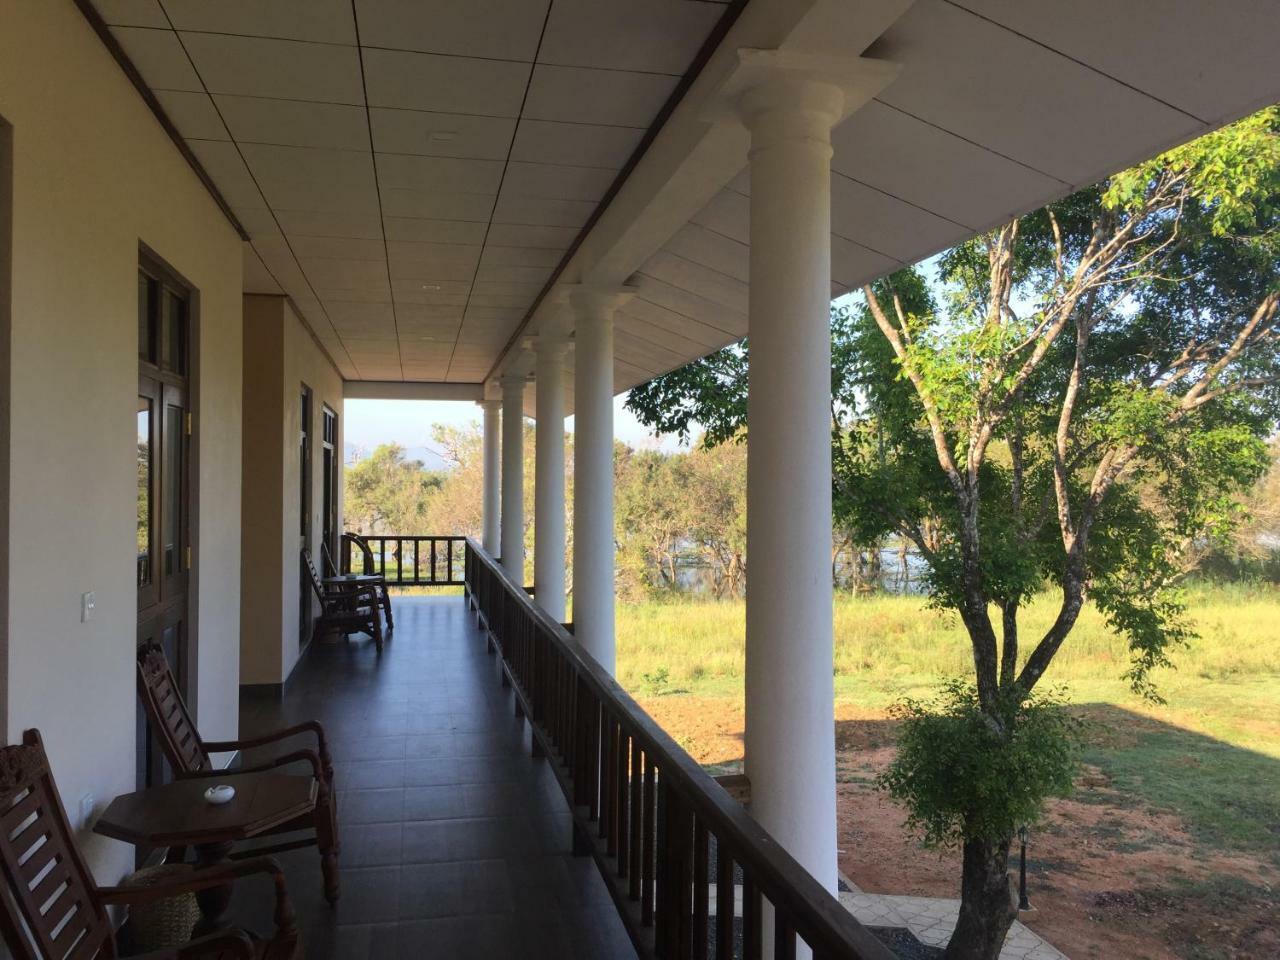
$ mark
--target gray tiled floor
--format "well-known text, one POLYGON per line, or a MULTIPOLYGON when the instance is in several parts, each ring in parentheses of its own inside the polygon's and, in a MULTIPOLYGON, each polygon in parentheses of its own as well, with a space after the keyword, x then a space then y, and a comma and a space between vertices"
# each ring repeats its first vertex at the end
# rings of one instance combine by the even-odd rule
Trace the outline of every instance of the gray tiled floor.
MULTIPOLYGON (((498 669, 460 598, 395 598, 396 628, 381 657, 366 640, 319 645, 300 666, 282 702, 247 701, 241 709, 244 735, 309 718, 322 720, 332 741, 342 837, 342 897, 333 909, 322 899, 318 855, 310 848, 281 855, 310 960, 394 958, 631 958, 635 955, 592 860, 571 857, 569 810, 544 761, 531 759, 528 732, 514 716, 511 694, 500 686, 498 669)), ((265 933, 270 930, 271 899, 264 883, 239 884, 231 919, 265 933)))

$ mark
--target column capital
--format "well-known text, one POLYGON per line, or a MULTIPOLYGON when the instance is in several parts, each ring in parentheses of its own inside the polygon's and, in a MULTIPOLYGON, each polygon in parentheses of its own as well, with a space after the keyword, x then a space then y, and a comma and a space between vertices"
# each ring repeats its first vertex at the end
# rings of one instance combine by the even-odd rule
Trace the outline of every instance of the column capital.
POLYGON ((725 80, 711 106, 709 119, 739 121, 756 135, 763 118, 791 119, 791 136, 808 136, 806 126, 824 127, 827 132, 878 94, 896 78, 901 68, 901 64, 864 57, 841 57, 784 50, 743 48, 737 51, 737 62, 725 80))
POLYGON ((556 329, 542 331, 534 338, 533 349, 536 360, 540 363, 562 358, 566 353, 571 342, 569 335, 561 330, 556 329))
POLYGON ((573 310, 575 320, 580 322, 584 319, 593 319, 608 316, 639 293, 639 287, 631 284, 614 285, 583 283, 584 284, 566 284, 563 289, 573 310))
POLYGON ((502 375, 499 380, 502 389, 502 393, 504 397, 513 393, 522 393, 529 381, 527 374, 511 372, 502 375))

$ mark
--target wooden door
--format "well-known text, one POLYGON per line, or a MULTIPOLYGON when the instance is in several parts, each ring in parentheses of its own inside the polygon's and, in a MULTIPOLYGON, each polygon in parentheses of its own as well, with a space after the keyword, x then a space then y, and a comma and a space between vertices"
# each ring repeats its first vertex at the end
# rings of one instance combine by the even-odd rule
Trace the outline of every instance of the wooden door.
MULTIPOLYGON (((162 647, 175 670, 184 695, 190 703, 189 583, 192 560, 189 517, 192 498, 190 461, 192 426, 189 403, 190 297, 186 290, 157 270, 141 268, 139 274, 139 377, 137 427, 138 462, 137 559, 138 622, 137 645, 153 641, 162 647)), ((140 786, 162 783, 170 776, 139 705, 137 739, 137 781, 140 786)))
POLYGON ((306 647, 311 637, 312 629, 313 592, 307 564, 302 558, 302 550, 311 556, 319 568, 323 565, 312 541, 311 511, 312 507, 311 436, 311 425, 313 406, 311 389, 303 383, 300 394, 300 429, 298 441, 299 459, 299 595, 299 626, 298 647, 299 653, 306 647))

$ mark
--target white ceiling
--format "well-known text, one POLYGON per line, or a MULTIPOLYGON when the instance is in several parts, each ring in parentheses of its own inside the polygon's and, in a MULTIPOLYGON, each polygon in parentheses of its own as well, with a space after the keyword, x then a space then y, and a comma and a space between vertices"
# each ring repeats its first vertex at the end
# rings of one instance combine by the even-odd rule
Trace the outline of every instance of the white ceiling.
POLYGON ((95 0, 95 6, 250 235, 245 268, 246 291, 289 294, 345 377, 354 380, 481 381, 666 101, 726 6, 705 0, 436 0, 95 0))
MULTIPOLYGON (((1274 38, 1280 34, 1280 1, 1237 0, 1225 7, 1196 0, 949 0, 917 0, 865 54, 904 63, 899 79, 835 130, 832 169, 832 294, 842 294, 900 266, 915 263, 954 243, 1280 98, 1280 71, 1274 38)), ((749 180, 744 173, 729 185, 639 269, 640 296, 623 307, 616 350, 619 392, 746 334, 749 180)))
MULTIPOLYGON (((351 379, 475 382, 485 378, 726 7, 706 0, 96 0, 97 7, 252 237, 245 289, 290 294, 344 374, 351 379)), ((899 78, 835 131, 832 191, 833 296, 1280 98, 1274 39, 1280 32, 1280 0, 1124 0, 823 0, 855 23, 892 22, 871 48, 850 39, 848 52, 902 63, 899 78)), ((735 340, 746 334, 749 182, 741 173, 636 268, 640 294, 623 308, 617 327, 615 385, 619 392, 735 340)), ((743 21, 758 7, 786 9, 784 0, 751 0, 743 21)), ((843 50, 840 35, 818 40, 843 50)))

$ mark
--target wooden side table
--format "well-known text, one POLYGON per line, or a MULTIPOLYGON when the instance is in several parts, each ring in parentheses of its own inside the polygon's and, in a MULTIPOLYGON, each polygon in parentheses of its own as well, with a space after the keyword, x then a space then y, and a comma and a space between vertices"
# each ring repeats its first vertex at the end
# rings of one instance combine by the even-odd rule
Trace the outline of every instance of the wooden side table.
MULTIPOLYGON (((115 797, 94 826, 95 833, 140 846, 153 847, 192 846, 196 852, 196 870, 227 861, 234 844, 261 834, 315 809, 317 785, 313 778, 270 772, 236 774, 228 771, 225 777, 186 779, 115 797), (203 794, 209 786, 226 783, 237 789, 234 798, 223 806, 207 803, 203 794)), ((202 916, 193 934, 198 936, 219 930, 233 890, 229 884, 196 893, 202 916)))

